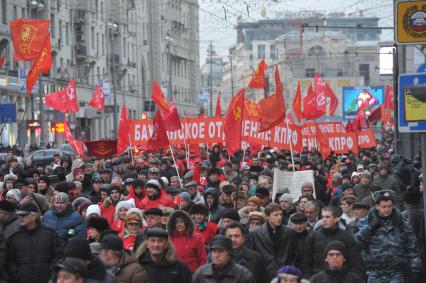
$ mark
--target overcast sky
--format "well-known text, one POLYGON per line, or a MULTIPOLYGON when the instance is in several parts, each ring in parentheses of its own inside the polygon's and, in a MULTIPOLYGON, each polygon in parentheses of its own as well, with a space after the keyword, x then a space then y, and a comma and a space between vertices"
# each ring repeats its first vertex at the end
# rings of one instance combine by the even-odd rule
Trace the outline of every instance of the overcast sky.
MULTIPOLYGON (((245 21, 255 21, 261 19, 275 19, 277 12, 293 11, 306 11, 339 12, 343 12, 348 16, 376 16, 381 19, 379 25, 385 27, 393 26, 393 0, 302 0, 304 1, 296 0, 199 0, 200 9, 199 13, 200 25, 200 64, 203 65, 207 54, 208 44, 212 41, 217 52, 222 56, 227 57, 229 47, 236 43, 236 34, 235 25, 237 21, 237 17, 241 17, 245 21)), ((388 30, 382 33, 382 41, 388 41, 393 39, 393 32, 388 30)))

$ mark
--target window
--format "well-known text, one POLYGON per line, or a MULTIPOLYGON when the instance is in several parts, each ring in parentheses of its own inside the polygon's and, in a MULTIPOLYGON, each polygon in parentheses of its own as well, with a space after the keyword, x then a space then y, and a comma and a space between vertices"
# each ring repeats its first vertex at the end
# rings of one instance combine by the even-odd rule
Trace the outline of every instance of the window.
POLYGON ((69 45, 69 23, 66 23, 65 29, 66 37, 66 45, 69 45))
POLYGON ((62 29, 62 22, 63 21, 59 20, 58 25, 58 31, 59 29, 58 35, 60 40, 64 39, 63 38, 62 29))
POLYGON ((99 33, 96 33, 96 43, 97 41, 96 50, 97 55, 99 55, 99 33))
POLYGON ((97 80, 100 80, 100 68, 101 67, 97 66, 97 80))
POLYGON ((22 8, 22 14, 21 12, 22 18, 26 18, 26 9, 24 8, 22 8))
POLYGON ((106 35, 102 34, 102 43, 101 41, 102 47, 101 46, 102 51, 102 55, 105 55, 105 36, 106 35))
POLYGON ((258 48, 258 57, 259 59, 264 58, 265 58, 265 45, 259 45, 257 46, 258 48))
POLYGON ((2 23, 4 24, 8 24, 7 15, 7 0, 2 0, 1 6, 2 14, 2 23))
POLYGON ((55 15, 53 14, 51 14, 51 37, 54 38, 55 38, 55 15))
POLYGON ((102 1, 101 4, 101 19, 104 20, 104 6, 102 1))
POLYGON ((18 17, 17 12, 17 6, 14 5, 13 8, 13 17, 14 21, 16 21, 18 17))
POLYGON ((314 77, 315 71, 315 69, 313 68, 306 68, 306 77, 314 77))
POLYGON ((270 45, 270 57, 271 59, 275 59, 276 57, 276 46, 274 45, 270 45))
POLYGON ((364 77, 364 83, 365 85, 369 85, 370 83, 370 75, 369 64, 360 64, 359 67, 359 75, 364 77))
POLYGON ((127 57, 127 52, 126 51, 127 47, 126 40, 127 39, 123 38, 123 57, 127 57))
POLYGON ((95 0, 95 14, 97 20, 98 18, 98 0, 95 0))
POLYGON ((91 27, 91 48, 94 49, 95 47, 95 31, 94 27, 91 27))

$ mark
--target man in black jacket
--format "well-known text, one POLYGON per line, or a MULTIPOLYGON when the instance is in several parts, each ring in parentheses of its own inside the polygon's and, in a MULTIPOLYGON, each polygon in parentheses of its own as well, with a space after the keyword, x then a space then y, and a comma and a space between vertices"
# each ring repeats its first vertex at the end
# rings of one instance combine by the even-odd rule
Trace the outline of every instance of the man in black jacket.
POLYGON ((63 252, 60 239, 55 230, 45 225, 40 222, 37 208, 33 203, 29 202, 22 205, 20 209, 17 213, 21 225, 20 230, 15 233, 8 239, 7 246, 7 252, 8 256, 7 263, 10 282, 29 283, 44 283, 49 281, 51 268, 62 256, 63 252))
POLYGON ((0 282, 7 280, 5 271, 6 269, 7 254, 6 256, 7 248, 7 239, 12 235, 19 230, 20 226, 19 221, 17 217, 14 213, 15 213, 17 207, 15 203, 3 199, 0 203, 0 282))
POLYGON ((294 264, 295 260, 296 236, 296 232, 290 228, 282 225, 282 211, 281 206, 275 203, 271 203, 265 207, 266 223, 249 234, 249 248, 262 254, 264 260, 267 267, 267 272, 265 276, 269 283, 274 277, 279 267, 286 265, 294 264))
POLYGON ((345 247, 348 251, 348 265, 351 271, 358 275, 358 277, 363 278, 363 271, 360 250, 353 236, 349 233, 339 228, 338 224, 339 218, 339 213, 336 207, 332 206, 327 206, 322 209, 322 227, 311 233, 307 238, 305 244, 305 249, 303 261, 303 268, 304 276, 308 278, 322 270, 324 265, 324 252, 327 245, 330 241, 338 240, 344 243, 345 247))
POLYGON ((324 270, 316 274, 310 278, 310 283, 362 283, 363 281, 354 274, 350 272, 347 263, 348 255, 345 246, 342 242, 338 241, 332 241, 326 246, 325 253, 325 265, 324 270))
POLYGON ((306 240, 309 233, 307 229, 308 225, 307 223, 308 219, 304 213, 295 213, 290 217, 289 222, 289 226, 297 232, 296 241, 296 248, 295 252, 296 256, 295 266, 301 269, 303 260, 305 245, 306 240))
POLYGON ((147 240, 137 249, 135 254, 143 268, 148 272, 149 282, 164 283, 174 282, 175 283, 191 283, 191 273, 186 265, 177 259, 176 253, 174 247, 168 238, 168 233, 165 229, 154 227, 156 228, 149 228, 146 232, 147 240))
POLYGON ((246 268, 251 272, 255 279, 255 283, 267 283, 265 276, 266 272, 266 267, 261 254, 250 249, 245 246, 245 228, 239 222, 234 222, 225 228, 224 233, 226 237, 231 239, 232 243, 233 253, 233 260, 238 264, 246 268))

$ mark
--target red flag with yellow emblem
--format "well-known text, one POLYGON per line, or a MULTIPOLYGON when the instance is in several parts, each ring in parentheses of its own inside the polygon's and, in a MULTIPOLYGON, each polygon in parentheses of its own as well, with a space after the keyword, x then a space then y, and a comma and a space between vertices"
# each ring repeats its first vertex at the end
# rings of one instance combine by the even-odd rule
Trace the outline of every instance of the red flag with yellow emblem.
POLYGON ((11 34, 14 50, 14 61, 32 61, 36 59, 44 45, 47 35, 50 36, 49 31, 49 20, 16 19, 16 21, 10 22, 10 28, 11 34))
POLYGON ((154 80, 152 88, 152 99, 157 106, 159 107, 162 112, 169 112, 170 110, 170 106, 166 98, 161 89, 161 88, 156 80, 154 80))
POLYGON ((242 122, 243 118, 244 98, 244 91, 242 88, 232 99, 229 104, 225 119, 224 126, 224 130, 226 146, 229 155, 234 154, 239 148, 240 150, 242 135, 242 122))
POLYGON ((252 119, 258 121, 260 118, 262 114, 262 111, 259 105, 249 99, 244 99, 244 109, 243 113, 244 119, 252 119))
POLYGON ((267 67, 267 65, 264 59, 262 59, 259 63, 255 74, 253 76, 248 86, 250 87, 248 88, 263 89, 264 89, 265 84, 265 80, 264 73, 267 67))
POLYGON ((49 32, 45 39, 45 41, 36 59, 33 63, 31 68, 26 78, 26 87, 27 97, 31 94, 32 89, 37 80, 40 73, 47 74, 52 66, 52 61, 50 45, 50 34, 49 32))

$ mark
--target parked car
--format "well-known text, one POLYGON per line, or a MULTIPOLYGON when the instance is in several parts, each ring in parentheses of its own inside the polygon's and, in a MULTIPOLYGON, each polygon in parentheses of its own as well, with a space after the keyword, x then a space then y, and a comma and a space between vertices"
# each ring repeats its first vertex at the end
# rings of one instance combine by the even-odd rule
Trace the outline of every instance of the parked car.
MULTIPOLYGON (((70 144, 66 143, 67 144, 62 144, 54 148, 55 149, 56 149, 67 152, 69 154, 74 158, 77 154, 74 150, 70 144)), ((87 151, 86 147, 84 147, 84 151, 85 155, 87 155, 87 151)))
POLYGON ((61 158, 66 155, 71 157, 71 154, 65 151, 57 149, 41 149, 32 152, 24 158, 26 159, 29 158, 32 160, 33 164, 37 162, 41 162, 44 166, 48 165, 52 163, 54 159, 54 154, 58 153, 61 158))

